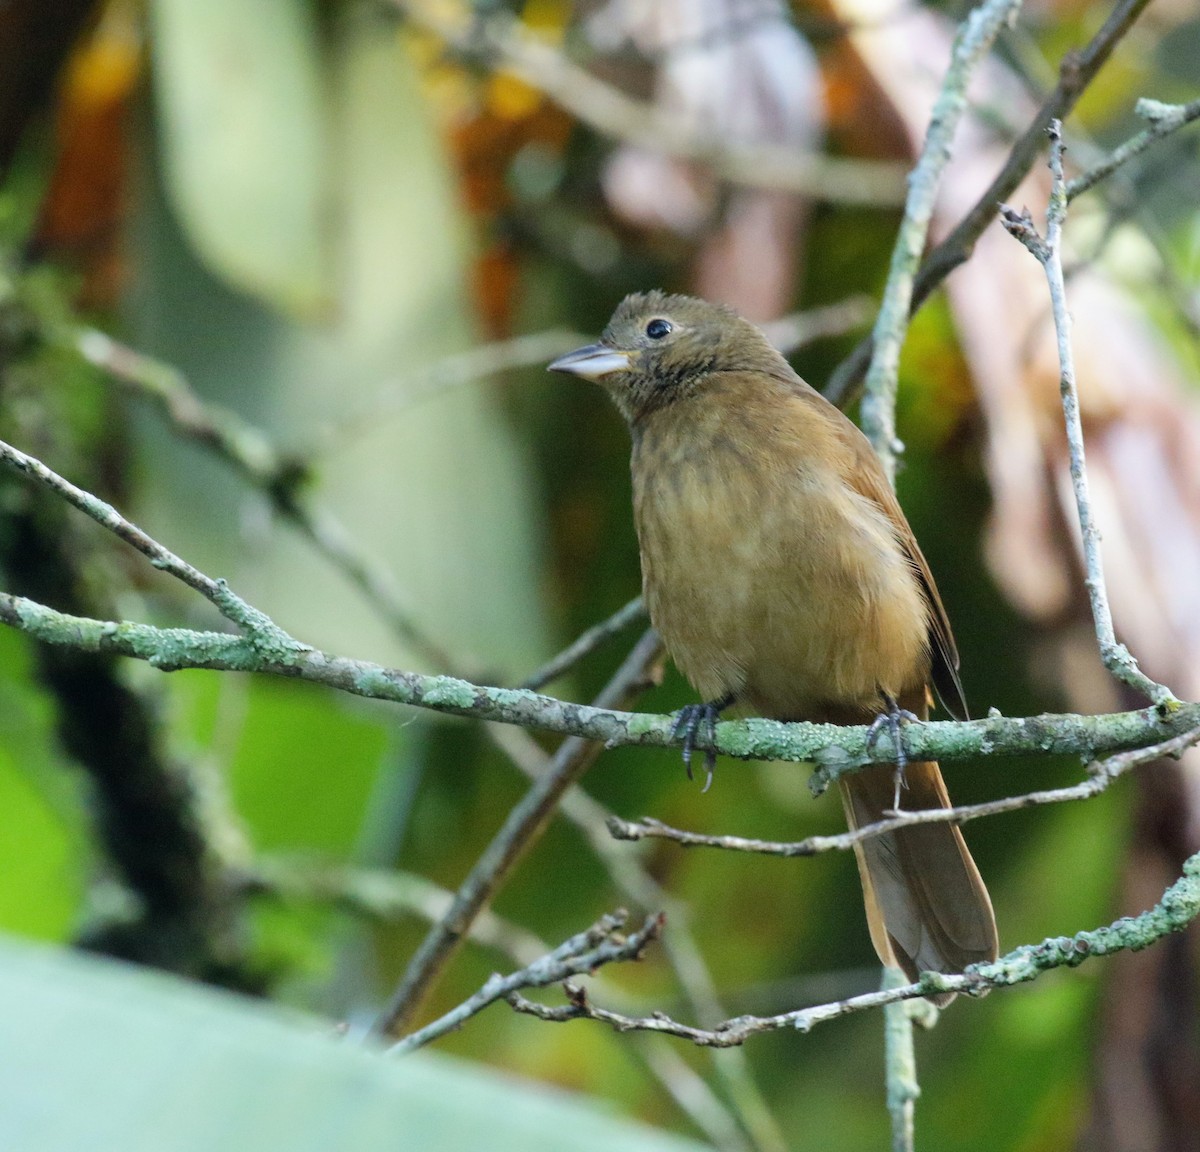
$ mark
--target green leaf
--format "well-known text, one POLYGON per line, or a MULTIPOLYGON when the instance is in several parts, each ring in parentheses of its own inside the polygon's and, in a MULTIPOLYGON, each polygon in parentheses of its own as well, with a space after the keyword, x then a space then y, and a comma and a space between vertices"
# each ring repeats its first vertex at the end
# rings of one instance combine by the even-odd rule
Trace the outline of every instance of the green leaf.
POLYGON ((90 1152, 330 1152, 486 1149, 491 1152, 699 1152, 701 1145, 608 1116, 590 1102, 466 1063, 426 1054, 397 1059, 366 1050, 315 1022, 132 966, 0 941, 0 1078, 4 1099, 0 1112, 0 1147, 40 1152, 86 1149, 90 1152))
POLYGON ((317 24, 313 5, 302 0, 204 0, 152 0, 152 55, 159 130, 169 198, 193 247, 210 269, 226 282, 287 312, 312 315, 326 304, 328 261, 324 236, 326 148, 317 24))

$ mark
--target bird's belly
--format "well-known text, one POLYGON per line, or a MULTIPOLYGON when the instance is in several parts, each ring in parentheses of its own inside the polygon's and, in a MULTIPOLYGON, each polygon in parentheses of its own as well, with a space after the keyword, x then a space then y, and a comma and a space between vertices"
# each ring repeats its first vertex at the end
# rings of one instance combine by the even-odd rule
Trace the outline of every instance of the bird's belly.
POLYGON ((836 483, 791 476, 786 484, 733 475, 710 460, 694 469, 679 469, 663 482, 644 484, 637 515, 647 607, 674 661, 705 701, 731 694, 755 714, 785 719, 818 719, 879 710, 881 690, 896 696, 924 682, 928 671, 927 610, 921 588, 884 515, 873 503, 836 483))

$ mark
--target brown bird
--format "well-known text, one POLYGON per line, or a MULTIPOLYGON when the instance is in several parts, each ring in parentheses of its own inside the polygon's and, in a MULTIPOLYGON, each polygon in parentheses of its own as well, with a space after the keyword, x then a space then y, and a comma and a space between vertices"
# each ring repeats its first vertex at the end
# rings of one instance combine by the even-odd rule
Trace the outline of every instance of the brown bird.
MULTIPOLYGON (((620 304, 598 342, 555 360, 549 367, 604 385, 631 428, 633 497, 646 605, 671 657, 706 703, 680 712, 686 756, 701 724, 711 728, 719 711, 733 704, 752 714, 787 721, 865 724, 884 716, 898 738, 901 717, 926 718, 933 687, 951 714, 966 719, 955 642, 930 570, 869 442, 847 417, 800 378, 757 328, 727 308, 684 296, 653 292, 629 296, 620 304)), ((912 826, 860 842, 856 849, 871 937, 880 959, 915 979, 923 969, 951 973, 997 956, 997 935, 990 899, 958 826, 938 823, 912 826)), ((842 801, 852 828, 875 822, 895 806, 899 785, 891 765, 877 765, 841 778, 842 801)), ((914 810, 950 806, 938 764, 922 761, 905 767, 906 806, 914 810)))

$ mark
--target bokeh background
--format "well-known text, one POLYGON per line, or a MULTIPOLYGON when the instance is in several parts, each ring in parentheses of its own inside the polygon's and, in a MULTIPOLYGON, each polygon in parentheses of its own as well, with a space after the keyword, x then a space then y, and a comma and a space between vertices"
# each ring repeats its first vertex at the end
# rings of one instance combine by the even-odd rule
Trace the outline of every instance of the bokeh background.
MULTIPOLYGON (((600 391, 543 372, 548 359, 593 338, 625 292, 659 286, 725 300, 772 329, 805 379, 821 388, 868 329, 887 268, 904 185, 965 6, 868 0, 695 0, 446 4, 381 0, 12 0, 0 6, 0 435, 117 505, 167 546, 232 587, 303 641, 345 655, 510 685, 639 592, 623 425, 600 391), (762 158, 829 157, 798 172, 762 158)), ((0 629, 0 929, 14 936, 121 957, 365 1029, 395 986, 445 892, 456 888, 527 785, 495 737, 476 726, 261 677, 180 671, 51 653, 0 629)), ((1100 711, 1135 706, 1099 668, 1078 568, 1047 300, 1037 264, 995 224, 911 326, 901 367, 899 491, 955 625, 972 712, 1100 711)), ((772 1014, 878 986, 850 856, 793 860, 604 841, 602 812, 785 841, 842 827, 837 800, 810 798, 802 766, 723 762, 704 796, 669 752, 622 748, 599 757, 572 814, 556 820, 495 898, 487 942, 469 944, 433 990, 423 1020, 574 933, 658 885, 719 1012, 772 1014)), ((1200 233, 1198 136, 1185 129, 1075 203, 1068 226, 1069 288, 1091 470, 1119 632, 1151 674, 1188 699, 1200 692, 1200 233)), ((1200 1148, 1195 937, 1185 933, 1141 954, 1096 962, 952 1008, 919 1043, 921 1148, 1200 1148)), ((881 1016, 869 1013, 717 1054, 585 1023, 547 1025, 496 1005, 438 1044, 443 1052, 598 1099, 608 1110, 727 1149, 840 1149, 886 1146, 881 1016)), ((1093 927, 1150 906, 1200 844, 1200 777, 1189 760, 1145 768, 1096 800, 973 823, 967 835, 993 894, 1004 947, 1093 927)), ((20 478, 0 477, 0 565, 7 589, 83 615, 215 627, 213 609, 20 478)), ((972 204, 1057 78, 1064 55, 1086 43, 1112 11, 1110 0, 1036 0, 977 74, 933 227, 936 239, 972 204)), ((1066 122, 1070 161, 1081 169, 1140 129, 1135 100, 1192 101, 1200 84, 1200 15, 1188 0, 1153 0, 1066 122)), ((661 947, 594 982, 596 1001, 695 1019, 697 1009, 661 947)), ((1038 758, 950 769, 950 791, 960 803, 1076 780, 1080 765, 1038 758)), ((640 632, 633 623, 548 689, 572 700, 594 697, 640 632)), ((637 707, 667 712, 692 698, 671 668, 637 707)), ((1041 215, 1048 187, 1040 167, 1012 199, 1041 215)))

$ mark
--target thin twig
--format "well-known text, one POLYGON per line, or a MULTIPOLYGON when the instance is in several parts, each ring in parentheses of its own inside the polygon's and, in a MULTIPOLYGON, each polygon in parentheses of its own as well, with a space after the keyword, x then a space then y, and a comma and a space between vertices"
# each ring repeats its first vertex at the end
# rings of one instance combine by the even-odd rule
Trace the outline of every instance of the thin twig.
POLYGON ((153 402, 177 432, 206 447, 235 468, 252 484, 265 492, 301 488, 311 480, 308 462, 298 456, 279 451, 261 431, 230 410, 201 400, 179 369, 129 346, 95 328, 69 328, 59 340, 138 398, 153 402))
POLYGON ((1155 907, 1135 917, 1118 919, 1113 924, 1067 937, 1050 938, 1037 945, 1022 945, 994 962, 972 966, 960 975, 926 972, 914 983, 768 1017, 740 1016, 708 1029, 687 1025, 659 1012, 647 1017, 632 1017, 592 1005, 583 989, 569 984, 563 987, 569 1002, 559 1008, 536 1004, 515 993, 507 998, 514 1009, 554 1022, 585 1018, 605 1023, 620 1032, 649 1031, 680 1037, 701 1046, 722 1048, 740 1045, 754 1035, 787 1029, 807 1032, 820 1023, 897 1002, 946 993, 978 996, 989 990, 1027 982, 1056 967, 1075 967, 1092 957, 1148 947, 1171 933, 1183 930, 1200 914, 1200 853, 1186 860, 1181 878, 1169 887, 1155 907))
MULTIPOLYGON (((233 869, 229 880, 247 894, 272 896, 280 900, 324 904, 372 922, 389 924, 414 917, 432 923, 445 916, 453 901, 454 894, 422 876, 404 871, 353 867, 294 857, 269 856, 259 858, 250 867, 233 869)), ((534 933, 485 909, 470 927, 469 936, 474 943, 494 949, 520 965, 528 965, 545 954, 549 947, 534 933)))
POLYGON ((374 395, 345 417, 321 431, 317 437, 312 455, 325 455, 342 447, 355 438, 378 427, 380 421, 395 417, 414 405, 453 389, 480 382, 504 372, 522 368, 539 367, 572 346, 585 342, 586 338, 568 329, 551 329, 484 344, 442 358, 424 368, 406 374, 379 387, 374 395))
POLYGON ((472 20, 455 19, 427 0, 390 0, 412 25, 433 35, 466 58, 482 58, 486 65, 513 73, 601 135, 660 153, 701 163, 732 183, 793 191, 815 199, 865 205, 891 206, 903 201, 903 170, 890 162, 845 159, 778 146, 729 141, 695 133, 659 106, 633 99, 568 59, 561 51, 529 32, 521 22, 505 12, 493 10, 472 20))
POLYGON ((761 329, 774 346, 786 356, 818 340, 843 335, 868 324, 874 312, 874 303, 868 295, 856 294, 835 303, 786 315, 763 324, 761 329))
MULTIPOLYGON (((586 337, 567 329, 551 329, 484 344, 445 357, 432 364, 379 387, 375 395, 354 412, 318 433, 312 451, 299 458, 300 462, 334 451, 365 431, 375 429, 380 421, 396 416, 412 406, 459 387, 474 384, 507 371, 544 365, 565 349, 584 342, 586 337)), ((874 303, 866 295, 856 295, 835 303, 785 316, 764 325, 764 330, 785 355, 817 340, 844 334, 870 321, 874 303)))
MULTIPOLYGON (((600 746, 575 737, 560 745, 547 772, 535 781, 523 799, 514 807, 457 892, 451 909, 430 931, 410 961, 398 989, 374 1028, 379 1035, 399 1036, 412 1019, 433 982, 457 952, 471 923, 553 816, 562 794, 581 778, 600 750, 600 746)), ((644 680, 647 666, 658 657, 662 644, 651 629, 640 640, 596 700, 601 708, 621 701, 644 680)))
POLYGON ((641 597, 636 597, 606 619, 586 630, 566 648, 522 681, 519 687, 535 691, 559 678, 598 648, 632 623, 644 618, 645 610, 641 597))
POLYGON ((1102 659, 1111 674, 1160 706, 1169 707, 1179 703, 1173 693, 1141 672, 1127 648, 1116 640, 1103 572, 1099 529, 1095 522, 1090 501, 1083 438, 1062 263, 1062 231, 1067 209, 1066 187, 1063 172, 1063 143, 1060 121, 1053 120, 1048 130, 1051 144, 1050 165, 1053 180, 1047 216, 1046 237, 1039 235, 1027 210, 1021 213, 1002 205, 999 212, 1004 226, 1039 261, 1046 275, 1050 293, 1060 365, 1060 390, 1064 413, 1072 479, 1083 546, 1086 583, 1102 659))
MULTIPOLYGON (((659 908, 666 913, 671 928, 660 941, 661 950, 674 973, 689 1011, 702 1023, 715 1023, 726 1016, 716 986, 692 926, 693 908, 664 889, 635 856, 613 840, 606 825, 612 814, 578 785, 565 792, 559 805, 560 814, 582 833, 623 898, 639 908, 659 908)), ((787 1142, 755 1081, 752 1068, 741 1052, 730 1052, 713 1064, 725 1098, 758 1152, 786 1152, 787 1142)), ((486 725, 509 756, 532 780, 550 771, 550 758, 524 729, 506 726, 486 725)), ((701 1125, 711 1131, 711 1118, 701 1125)), ((646 1059, 654 1066, 653 1052, 646 1059)), ((665 1043, 666 1037, 652 1038, 665 1043)))
POLYGON ((914 280, 924 250, 942 173, 950 160, 953 136, 966 106, 966 90, 974 70, 989 51, 999 32, 1016 18, 1022 0, 986 0, 961 23, 952 46, 951 61, 934 106, 920 156, 910 176, 905 210, 892 254, 889 275, 873 333, 873 351, 866 379, 861 422, 890 480, 894 481, 896 455, 902 450, 895 433, 895 403, 900 356, 912 304, 914 280))
POLYGON ((611 815, 607 823, 610 834, 619 840, 665 839, 686 847, 705 847, 790 858, 811 856, 830 851, 844 851, 865 840, 915 825, 935 823, 960 823, 1033 807, 1088 799, 1102 793, 1116 780, 1135 767, 1165 757, 1176 757, 1200 740, 1200 724, 1171 738, 1148 747, 1117 754, 1089 765, 1087 779, 1076 785, 1026 793, 977 804, 955 807, 906 811, 841 834, 809 837, 799 842, 778 842, 733 836, 700 834, 672 827, 652 818, 630 822, 611 815))
MULTIPOLYGON (((980 235, 994 219, 996 203, 1009 197, 1035 164, 1043 146, 1045 129, 1052 118, 1065 119, 1150 0, 1118 0, 1106 22, 1083 49, 1067 53, 1060 64, 1058 83, 1014 145, 997 176, 950 233, 932 249, 923 262, 913 287, 910 315, 914 314, 949 274, 969 258, 980 235)), ((864 378, 873 354, 873 337, 868 335, 836 369, 824 389, 828 399, 844 407, 864 378)))
POLYGON ((409 1034, 388 1049, 389 1054, 396 1055, 410 1052, 461 1027, 464 1022, 500 999, 504 999, 521 989, 545 987, 582 974, 590 974, 608 963, 639 959, 647 945, 660 935, 664 918, 658 913, 648 916, 640 930, 627 937, 620 933, 627 919, 627 913, 620 911, 603 917, 587 930, 571 938, 547 955, 508 976, 493 975, 479 991, 455 1008, 419 1030, 409 1034))
POLYGON ((93 328, 67 330, 67 345, 138 398, 153 403, 175 431, 207 448, 264 495, 278 514, 300 532, 364 597, 413 653, 440 670, 453 670, 448 651, 416 623, 416 614, 386 569, 372 561, 355 545, 335 515, 317 506, 310 494, 313 467, 307 455, 280 451, 265 433, 230 410, 202 401, 177 368, 132 348, 93 328))
POLYGON ((270 619, 234 594, 224 580, 210 578, 157 542, 104 501, 64 479, 35 458, 0 440, 0 462, 34 479, 57 494, 68 503, 83 512, 148 558, 153 566, 174 577, 206 598, 228 619, 250 636, 277 639, 283 636, 270 619))
POLYGON ((1158 141, 1200 118, 1200 99, 1183 105, 1163 103, 1143 97, 1135 104, 1135 113, 1151 125, 1115 149, 1107 158, 1084 173, 1067 182, 1065 192, 1068 203, 1093 187, 1158 141))

